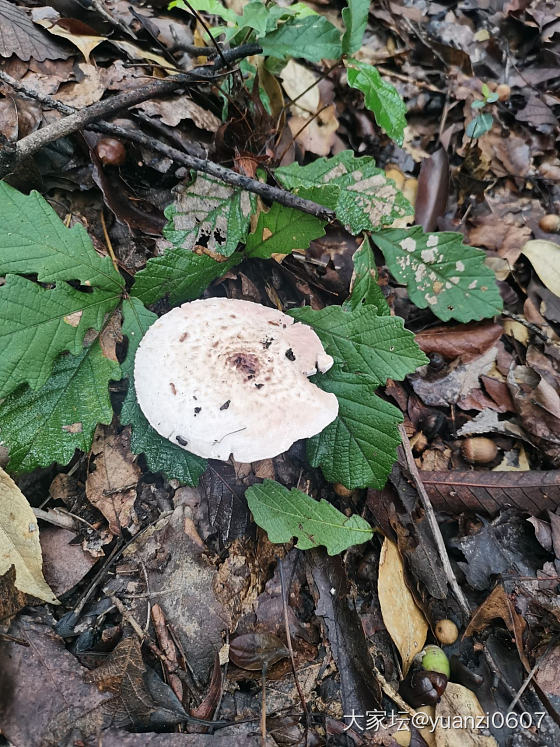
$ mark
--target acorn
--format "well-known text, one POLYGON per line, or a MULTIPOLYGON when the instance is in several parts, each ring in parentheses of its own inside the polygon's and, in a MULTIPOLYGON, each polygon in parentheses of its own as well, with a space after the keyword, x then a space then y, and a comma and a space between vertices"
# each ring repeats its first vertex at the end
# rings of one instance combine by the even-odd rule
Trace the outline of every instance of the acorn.
POLYGON ((425 705, 436 705, 439 701, 446 688, 448 680, 447 676, 441 673, 434 671, 425 671, 421 669, 412 669, 408 673, 405 679, 400 682, 399 689, 399 693, 404 700, 411 706, 415 708, 425 705))
POLYGON ((451 619, 441 619, 436 623, 434 632, 437 639, 438 639, 439 643, 445 646, 452 645, 457 640, 459 632, 457 625, 451 619))
POLYGON ((539 227, 544 231, 548 233, 555 233, 560 232, 560 216, 553 214, 546 214, 540 219, 539 223, 539 227))
POLYGON ((99 140, 95 147, 96 154, 104 165, 119 166, 125 162, 126 158, 126 149, 124 144, 118 139, 111 137, 104 137, 99 140))
POLYGON ((465 440, 461 446, 461 451, 463 456, 466 461, 472 464, 487 464, 492 462, 496 458, 497 452, 497 447, 493 440, 483 437, 473 437, 465 440))
POLYGON ((424 649, 421 661, 422 668, 429 672, 437 672, 443 674, 448 679, 450 675, 450 666, 449 661, 444 651, 439 646, 433 645, 427 645, 424 649))
POLYGON ((498 100, 501 102, 506 102, 509 98, 511 93, 511 89, 509 85, 503 83, 496 86, 495 92, 498 96, 498 100))

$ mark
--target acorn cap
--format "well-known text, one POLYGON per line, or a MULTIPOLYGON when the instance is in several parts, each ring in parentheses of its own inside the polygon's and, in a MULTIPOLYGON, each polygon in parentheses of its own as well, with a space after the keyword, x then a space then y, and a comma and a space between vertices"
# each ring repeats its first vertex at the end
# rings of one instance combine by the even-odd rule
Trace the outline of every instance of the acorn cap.
POLYGON ((333 360, 325 351, 316 333, 309 327, 274 309, 243 300, 214 298, 186 303, 159 318, 148 330, 141 341, 136 354, 134 376, 138 403, 149 423, 158 433, 189 452, 203 457, 227 460, 231 453, 237 462, 250 462, 273 457, 287 450, 295 441, 317 434, 335 419, 338 413, 338 402, 335 395, 321 390, 306 378, 318 371, 324 372, 332 366, 333 360))

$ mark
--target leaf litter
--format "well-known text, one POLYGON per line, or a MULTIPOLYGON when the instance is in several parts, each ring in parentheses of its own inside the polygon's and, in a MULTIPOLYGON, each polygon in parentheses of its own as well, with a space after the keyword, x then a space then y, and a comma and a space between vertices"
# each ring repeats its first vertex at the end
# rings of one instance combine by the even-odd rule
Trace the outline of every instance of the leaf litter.
MULTIPOLYGON (((50 144, 27 171, 20 169, 0 189, 13 210, 2 218, 0 257, 3 324, 13 324, 1 385, 0 437, 9 447, 9 505, 3 512, 12 527, 41 527, 44 575, 64 602, 47 613, 40 599, 54 600, 42 577, 39 549, 35 545, 31 584, 23 583, 20 559, 1 572, 5 610, 0 657, 14 694, 0 697, 3 731, 14 744, 58 743, 69 735, 92 740, 101 727, 104 745, 138 743, 135 729, 148 729, 141 743, 260 743, 263 642, 273 650, 265 680, 268 737, 303 744, 310 735, 333 739, 347 730, 347 714, 386 708, 415 710, 398 699, 399 681, 440 620, 451 618, 466 636, 445 649, 452 662, 452 676, 434 714, 443 718, 546 712, 537 736, 543 743, 558 744, 557 682, 558 580, 559 291, 555 273, 559 236, 539 226, 542 216, 559 213, 557 134, 558 89, 551 61, 558 50, 557 17, 538 2, 491 9, 495 33, 485 33, 485 10, 468 5, 370 4, 354 0, 340 13, 335 4, 319 4, 273 22, 264 49, 276 63, 268 74, 244 60, 245 94, 237 82, 147 100, 120 114, 118 124, 264 179, 275 169, 277 182, 334 211, 354 237, 321 219, 265 201, 128 142, 122 165, 94 164, 77 136, 50 144), (132 363, 138 340, 157 314, 202 295, 244 298, 305 315, 359 312, 369 322, 366 336, 342 323, 343 334, 324 338, 354 370, 338 365, 322 384, 345 404, 337 422, 305 448, 301 443, 264 465, 207 464, 164 442, 147 424, 135 401, 132 363), (452 597, 415 483, 401 457, 384 487, 398 445, 397 425, 401 418, 472 615, 465 615, 452 597), (243 493, 260 489, 263 479, 277 479, 280 492, 298 488, 299 515, 285 518, 274 546, 254 523, 243 493), (406 357, 400 324, 387 320, 385 340, 375 320, 401 315, 429 360, 420 371, 367 369, 371 347, 406 357), (362 529, 368 540, 330 557, 328 535, 307 530, 306 501, 329 503, 337 523, 362 529), (171 734, 177 723, 204 711, 203 718, 255 720, 206 734, 171 734), (465 461, 463 444, 475 436, 494 442, 498 456, 488 464, 465 461), (406 101, 407 127, 396 110, 371 112, 386 83, 406 101), (10 312, 31 283, 37 298, 34 321, 10 312), (312 13, 319 13, 322 33, 297 55, 297 35, 312 26, 312 13), (488 131, 473 140, 465 134, 483 98, 488 131), (127 271, 123 334, 109 317, 120 301, 123 283, 116 267, 127 271), (260 665, 244 670, 233 652, 226 670, 228 640, 260 665), (165 687, 161 675, 181 684, 182 703, 165 687), (345 67, 324 61, 342 51, 352 56, 345 67), (156 215, 166 207, 165 240, 160 240, 156 215), (10 366, 28 349, 28 363, 13 375, 10 366), (72 523, 68 529, 44 523, 57 515, 72 523), (368 451, 372 426, 378 430, 378 448, 368 451), (380 227, 368 241, 361 232, 373 222, 380 227), (292 539, 301 536, 312 549, 303 553, 292 539), (422 229, 405 228, 414 211, 422 229), (55 317, 58 337, 44 332, 55 317), (112 691, 100 696, 91 679, 112 691), (396 195, 409 183, 408 202, 396 195)), ((60 117, 42 98, 51 95, 77 109, 195 64, 206 32, 187 15, 145 5, 141 15, 119 1, 40 26, 24 7, 0 1, 2 70, 40 98, 26 99, 0 80, 0 132, 11 144, 60 117)), ((435 745, 512 745, 517 729, 493 720, 488 734, 459 726, 435 730, 435 745)), ((200 3, 236 25, 241 15, 264 35, 256 4, 200 3)), ((364 732, 351 727, 347 739, 364 744, 364 732)), ((516 738, 532 743, 535 736, 520 725, 516 738)))

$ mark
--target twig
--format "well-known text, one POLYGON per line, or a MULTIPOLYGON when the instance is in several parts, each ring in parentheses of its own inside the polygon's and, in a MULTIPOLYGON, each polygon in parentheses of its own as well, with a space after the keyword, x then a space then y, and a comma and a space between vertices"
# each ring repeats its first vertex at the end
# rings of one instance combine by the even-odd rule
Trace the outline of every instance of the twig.
POLYGON ((56 526, 75 532, 77 531, 76 521, 71 516, 67 516, 58 512, 53 509, 46 510, 39 508, 34 508, 33 511, 35 517, 56 526))
MULTIPOLYGON (((334 211, 309 200, 304 199, 285 190, 242 175, 211 161, 187 154, 156 139, 107 122, 89 123, 88 128, 98 132, 124 138, 157 152, 195 171, 206 173, 230 185, 256 194, 267 200, 277 202, 285 206, 293 208, 327 221, 334 221, 336 217, 334 211)), ((34 92, 30 92, 21 84, 0 71, 0 79, 10 84, 14 89, 64 113, 75 112, 72 108, 60 103, 48 96, 40 96, 34 92)), ((0 175, 2 170, 0 153, 0 175)), ((240 51, 241 47, 229 52, 240 51)), ((18 145, 28 139, 24 138, 18 145)), ((67 116, 64 121, 71 119, 67 116)))
MULTIPOLYGON (((149 99, 169 93, 179 88, 212 81, 220 69, 231 62, 261 51, 261 47, 256 44, 247 44, 222 54, 223 61, 218 59, 212 64, 197 67, 190 71, 161 80, 155 80, 137 89, 125 92, 97 102, 62 119, 32 133, 10 147, 5 145, 0 151, 0 178, 11 171, 18 162, 31 156, 44 146, 58 139, 69 135, 106 116, 111 116, 122 110, 149 99)), ((1 77, 6 83, 6 75, 1 77)))
MULTIPOLYGON (((114 252, 107 228, 104 216, 103 205, 100 212, 101 223, 107 249, 112 261, 114 267, 117 273, 119 272, 119 267, 117 259, 114 252)), ((104 490, 104 495, 106 492, 104 490)))
POLYGON ((420 498, 433 535, 447 580, 461 608, 467 617, 470 617, 471 611, 467 600, 457 581, 449 559, 442 534, 432 505, 428 495, 419 475, 418 470, 411 449, 407 434, 402 424, 399 427, 406 464, 420 498))
POLYGON ((306 735, 305 742, 307 745, 307 731, 310 725, 309 713, 303 692, 300 685, 297 674, 291 638, 289 624, 287 605, 287 596, 289 590, 286 585, 284 575, 283 564, 282 559, 278 559, 278 565, 280 573, 283 613, 285 630, 288 650, 289 652, 294 680, 295 684, 305 717, 306 727, 306 735))

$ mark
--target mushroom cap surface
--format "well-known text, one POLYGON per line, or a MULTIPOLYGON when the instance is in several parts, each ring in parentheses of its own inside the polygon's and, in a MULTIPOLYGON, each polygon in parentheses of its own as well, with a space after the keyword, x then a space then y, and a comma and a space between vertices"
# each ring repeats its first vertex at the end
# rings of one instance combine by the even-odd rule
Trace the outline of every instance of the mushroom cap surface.
POLYGON ((295 441, 317 434, 336 418, 339 409, 336 395, 323 391, 306 378, 318 371, 324 372, 332 366, 333 360, 324 350, 319 338, 309 326, 299 323, 280 311, 247 301, 221 298, 212 298, 185 303, 162 316, 148 329, 136 352, 134 375, 138 403, 149 423, 159 434, 186 450, 203 457, 227 460, 231 453, 238 462, 250 462, 275 456, 287 450, 295 441))

